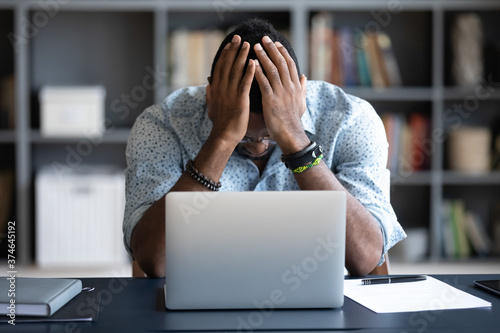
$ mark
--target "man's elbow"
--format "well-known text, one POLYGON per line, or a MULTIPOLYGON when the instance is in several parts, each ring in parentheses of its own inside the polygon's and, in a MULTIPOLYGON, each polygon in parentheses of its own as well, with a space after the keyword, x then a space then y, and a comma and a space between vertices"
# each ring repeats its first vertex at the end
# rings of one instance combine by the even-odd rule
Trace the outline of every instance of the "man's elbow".
POLYGON ((367 255, 355 261, 347 268, 349 272, 352 276, 363 276, 367 275, 374 270, 378 263, 380 259, 380 255, 375 253, 370 254, 372 255, 367 255))
POLYGON ((137 251, 135 256, 135 260, 139 267, 144 273, 147 277, 154 278, 160 278, 165 277, 165 263, 163 259, 156 256, 149 255, 143 253, 139 250, 137 251))
POLYGON ((165 277, 165 252, 163 244, 152 244, 155 242, 152 240, 143 241, 139 239, 139 235, 134 232, 132 235, 131 243, 131 247, 134 259, 140 268, 148 277, 155 278, 165 277))
POLYGON ((148 276, 146 277, 155 278, 161 278, 165 277, 165 273, 164 264, 162 265, 158 263, 157 263, 150 265, 146 265, 143 269, 144 273, 148 276))

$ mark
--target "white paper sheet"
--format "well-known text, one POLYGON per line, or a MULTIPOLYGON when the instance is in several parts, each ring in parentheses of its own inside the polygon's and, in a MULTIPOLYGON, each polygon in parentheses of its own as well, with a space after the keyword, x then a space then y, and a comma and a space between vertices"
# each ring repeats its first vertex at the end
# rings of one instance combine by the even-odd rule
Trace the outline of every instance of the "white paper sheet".
POLYGON ((371 285, 362 285, 360 279, 345 280, 344 287, 344 294, 351 299, 377 313, 409 312, 422 311, 433 311, 449 309, 459 309, 470 308, 491 307, 491 303, 485 301, 477 297, 462 291, 448 284, 427 275, 427 279, 423 281, 399 283, 371 285))

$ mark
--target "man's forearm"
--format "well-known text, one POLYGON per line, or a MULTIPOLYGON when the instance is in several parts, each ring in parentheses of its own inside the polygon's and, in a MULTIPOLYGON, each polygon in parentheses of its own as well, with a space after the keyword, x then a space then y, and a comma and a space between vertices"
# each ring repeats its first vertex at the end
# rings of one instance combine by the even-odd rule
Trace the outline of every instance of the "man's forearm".
MULTIPOLYGON (((133 231, 131 238, 131 247, 135 260, 146 274, 150 277, 163 277, 165 272, 165 195, 160 200, 156 201, 144 214, 133 231)), ((194 164, 196 168, 213 181, 218 182, 226 165, 228 160, 234 149, 231 144, 227 144, 215 139, 209 138, 195 159, 194 164)), ((169 191, 208 191, 207 188, 199 183, 184 172, 177 182, 169 191)))
POLYGON ((295 178, 301 190, 341 190, 346 192, 347 201, 346 232, 346 267, 351 274, 356 275, 364 275, 370 272, 378 263, 382 253, 383 243, 382 234, 379 226, 372 214, 354 197, 343 187, 325 163, 321 162, 320 164, 305 171, 299 174, 295 174, 295 178))

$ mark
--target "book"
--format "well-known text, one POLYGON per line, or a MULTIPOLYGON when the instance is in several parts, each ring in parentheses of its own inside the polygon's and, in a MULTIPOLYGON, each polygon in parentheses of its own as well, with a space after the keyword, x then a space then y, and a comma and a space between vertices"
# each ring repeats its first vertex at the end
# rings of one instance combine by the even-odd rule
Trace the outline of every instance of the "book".
POLYGON ((463 13, 456 16, 451 28, 452 63, 451 70, 454 83, 459 86, 465 86, 474 87, 479 84, 484 72, 483 63, 483 28, 480 16, 476 13, 463 13))
POLYGON ((6 240, 7 236, 7 225, 10 217, 12 206, 13 199, 14 195, 14 174, 13 170, 7 169, 3 170, 0 170, 0 245, 6 240))
POLYGON ((329 81, 332 69, 332 55, 333 25, 333 14, 322 12, 313 16, 311 22, 311 38, 310 61, 311 79, 314 80, 329 81))
POLYGON ((430 164, 430 148, 428 146, 430 140, 428 140, 430 135, 430 122, 429 118, 420 113, 412 113, 409 117, 409 126, 411 134, 411 148, 409 158, 413 171, 425 170, 429 168, 430 164))
POLYGON ((465 229, 465 203, 461 200, 451 200, 452 208, 451 218, 450 222, 452 227, 453 237, 455 245, 455 257, 459 259, 464 259, 470 257, 470 246, 467 237, 465 229))
POLYGON ((366 47, 366 38, 365 34, 361 32, 357 32, 355 36, 355 44, 357 47, 357 51, 358 73, 357 71, 359 77, 358 81, 361 86, 371 86, 372 84, 370 72, 366 52, 367 52, 366 47))
POLYGON ((12 309, 16 316, 39 316, 43 317, 52 315, 56 312, 71 299, 81 292, 82 288, 82 280, 74 279, 40 278, 8 277, 4 277, 0 279, 0 314, 5 315, 10 314, 12 309))
POLYGON ((410 174, 414 171, 411 159, 412 144, 411 140, 412 136, 411 129, 409 125, 405 115, 400 115, 399 143, 398 151, 397 155, 398 169, 400 174, 405 175, 410 174))
POLYGON ((225 37, 224 31, 215 29, 205 30, 190 30, 181 27, 172 31, 170 35, 168 46, 168 67, 170 74, 170 85, 173 90, 189 86, 203 85, 208 83, 207 78, 210 74, 213 60, 221 44, 225 37))
POLYGON ((341 61, 343 73, 343 81, 344 86, 354 86, 359 85, 357 70, 358 65, 356 50, 354 46, 353 34, 352 29, 346 26, 344 26, 339 29, 340 41, 340 49, 341 61))
MULTIPOLYGON (((101 284, 88 284, 86 283, 81 292, 69 301, 54 314, 48 317, 27 316, 15 317, 15 324, 22 323, 49 322, 84 322, 97 321, 99 312, 102 310, 100 305, 101 293, 101 284)), ((5 322, 9 322, 11 319, 9 315, 5 316, 0 316, 0 323, 5 322)))
POLYGON ((417 112, 407 115, 400 113, 387 112, 381 116, 386 131, 387 139, 389 146, 387 168, 393 172, 398 172, 402 174, 412 173, 416 171, 427 170, 430 166, 430 158, 432 150, 430 136, 431 127, 429 117, 417 112))
POLYGON ((384 75, 386 75, 386 79, 389 86, 401 86, 402 82, 400 70, 392 47, 392 43, 390 38, 388 34, 384 32, 379 32, 377 38, 379 46, 381 50, 383 62, 385 64, 385 68, 384 75))
POLYGON ((473 248, 477 255, 481 256, 488 255, 490 251, 491 246, 491 242, 487 234, 483 223, 480 218, 478 214, 474 212, 467 211, 465 214, 465 227, 466 233, 468 237, 473 248))
POLYGON ((342 41, 342 37, 339 31, 333 29, 331 36, 331 62, 330 77, 329 82, 335 85, 340 86, 344 86, 344 78, 343 59, 341 47, 342 41))
POLYGON ((455 257, 455 244, 453 236, 452 228, 450 220, 451 220, 452 212, 451 213, 452 207, 451 200, 444 200, 442 207, 442 218, 441 223, 442 231, 441 229, 442 235, 443 244, 442 248, 444 256, 451 259, 455 257))
POLYGON ((365 35, 366 41, 365 40, 366 45, 367 55, 372 85, 375 88, 383 88, 388 86, 388 80, 384 62, 383 63, 382 53, 378 41, 378 34, 376 33, 370 32, 365 35))
POLYGON ((206 78, 208 76, 208 72, 203 67, 205 62, 204 61, 208 54, 205 53, 205 49, 204 40, 206 37, 205 32, 200 30, 194 30, 189 33, 188 38, 188 48, 185 57, 187 57, 189 66, 188 67, 188 85, 192 85, 194 86, 201 85, 207 83, 206 78))
POLYGON ((188 74, 189 63, 186 54, 188 49, 189 33, 188 29, 180 28, 182 29, 177 29, 172 32, 169 39, 169 53, 170 61, 168 62, 171 75, 171 79, 170 86, 175 90, 189 85, 188 74))
POLYGON ((202 69, 203 69, 202 74, 202 84, 208 84, 207 78, 210 74, 211 69, 214 58, 219 48, 225 37, 225 33, 221 30, 209 30, 205 32, 204 45, 205 55, 203 58, 204 63, 202 69))

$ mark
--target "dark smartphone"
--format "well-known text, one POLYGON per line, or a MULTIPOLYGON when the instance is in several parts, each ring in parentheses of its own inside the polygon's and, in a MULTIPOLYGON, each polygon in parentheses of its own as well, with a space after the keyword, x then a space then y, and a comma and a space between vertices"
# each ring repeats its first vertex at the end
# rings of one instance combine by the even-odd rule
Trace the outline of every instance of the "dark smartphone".
POLYGON ((497 295, 498 296, 500 296, 500 280, 487 280, 477 281, 478 280, 474 281, 474 284, 479 287, 489 291, 497 295))

